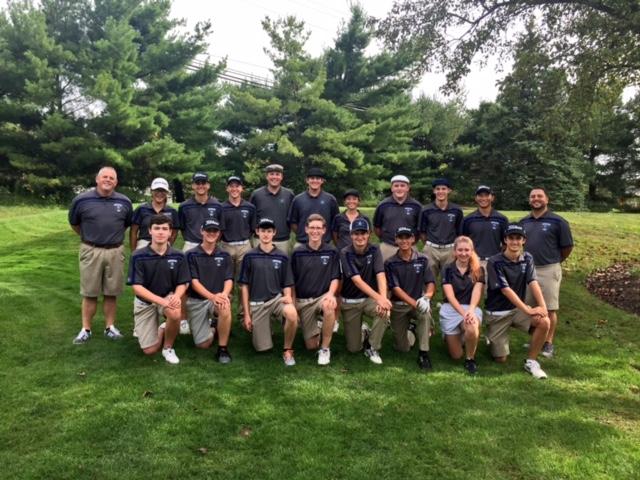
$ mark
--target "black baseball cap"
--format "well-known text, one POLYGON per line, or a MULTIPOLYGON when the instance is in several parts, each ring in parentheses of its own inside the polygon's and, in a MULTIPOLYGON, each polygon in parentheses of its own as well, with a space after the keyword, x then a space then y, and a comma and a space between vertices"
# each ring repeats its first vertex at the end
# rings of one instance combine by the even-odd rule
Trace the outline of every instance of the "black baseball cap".
POLYGON ((408 236, 414 236, 414 232, 412 228, 403 226, 396 228, 395 237, 408 236))
POLYGON ((202 227, 202 229, 207 231, 212 230, 217 230, 217 231, 221 230, 220 225, 220 223, 215 219, 207 219, 203 222, 202 227))
POLYGON ((432 181, 432 187, 434 188, 438 186, 445 186, 449 188, 453 188, 453 187, 450 181, 446 178, 437 178, 432 181))
POLYGON ((493 194, 493 191, 491 187, 486 185, 481 185, 479 186, 478 186, 475 192, 475 195, 480 195, 478 194, 484 193, 493 194))
POLYGON ((345 191, 343 195, 343 199, 349 196, 354 196, 358 198, 360 198, 360 195, 358 190, 354 189, 349 189, 345 191))
POLYGON ((209 182, 209 177, 207 173, 203 172, 197 172, 192 175, 192 183, 203 182, 209 182))
POLYGON ((228 185, 231 183, 236 182, 240 184, 241 185, 243 185, 243 183, 242 179, 238 176, 233 175, 233 176, 228 177, 226 184, 228 185))
POLYGON ((316 177, 325 178, 325 175, 322 169, 318 167, 311 167, 308 171, 306 177, 316 177))
POLYGON ((524 238, 526 238, 526 232, 524 228, 519 224, 515 223, 510 223, 506 228, 504 232, 504 237, 506 237, 510 235, 518 235, 524 238))
POLYGON ((351 232, 362 231, 368 232, 370 231, 370 227, 369 223, 366 219, 362 218, 355 218, 357 219, 353 221, 350 226, 350 234, 351 232))
POLYGON ((275 229, 276 227, 274 220, 273 220, 269 218, 262 218, 258 221, 257 226, 257 228, 261 228, 265 229, 267 228, 271 228, 275 229))

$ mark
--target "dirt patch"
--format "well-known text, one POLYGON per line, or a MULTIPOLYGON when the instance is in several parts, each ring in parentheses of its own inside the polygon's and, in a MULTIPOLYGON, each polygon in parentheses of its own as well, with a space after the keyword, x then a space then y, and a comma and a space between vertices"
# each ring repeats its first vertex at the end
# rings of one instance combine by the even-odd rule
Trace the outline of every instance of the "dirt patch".
POLYGON ((610 304, 629 312, 640 315, 640 263, 630 262, 617 263, 607 268, 596 270, 586 279, 586 288, 593 294, 610 304))

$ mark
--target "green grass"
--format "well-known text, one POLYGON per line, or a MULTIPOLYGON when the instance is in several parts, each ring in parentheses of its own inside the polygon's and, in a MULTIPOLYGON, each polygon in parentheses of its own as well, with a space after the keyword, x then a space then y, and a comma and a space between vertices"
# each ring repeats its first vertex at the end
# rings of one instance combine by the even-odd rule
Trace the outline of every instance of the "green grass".
MULTIPOLYGON (((118 323, 127 336, 123 342, 110 343, 101 336, 101 316, 94 321, 94 338, 85 347, 70 344, 80 325, 77 254, 78 239, 68 227, 65 210, 4 206, 0 210, 1 239, 0 274, 1 368, 0 460, 5 478, 178 478, 255 479, 413 478, 492 479, 585 478, 640 479, 640 339, 637 316, 626 314, 590 296, 582 284, 588 272, 618 260, 640 258, 640 216, 620 214, 567 213, 577 245, 568 262, 563 284, 557 359, 543 362, 550 380, 536 381, 522 371, 525 335, 512 334, 512 357, 506 365, 493 365, 483 347, 479 355, 480 374, 476 379, 464 375, 461 365, 449 360, 439 339, 433 341, 434 374, 419 374, 413 354, 394 354, 388 333, 382 351, 383 367, 372 366, 362 355, 347 355, 341 333, 334 339, 332 364, 327 368, 316 367, 314 354, 304 352, 301 338, 296 339, 298 367, 285 370, 277 353, 257 354, 251 350, 249 337, 237 327, 230 346, 235 361, 226 368, 214 363, 211 352, 196 351, 184 336, 175 345, 182 364, 171 368, 160 357, 144 358, 132 336, 131 289, 119 300, 118 323)), ((519 219, 523 212, 508 212, 510 218, 519 219)))

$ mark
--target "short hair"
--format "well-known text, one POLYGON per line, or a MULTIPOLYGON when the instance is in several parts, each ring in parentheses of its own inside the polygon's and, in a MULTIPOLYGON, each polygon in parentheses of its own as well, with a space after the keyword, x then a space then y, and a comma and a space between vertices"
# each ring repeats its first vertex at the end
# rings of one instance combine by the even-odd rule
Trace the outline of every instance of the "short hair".
POLYGON ((305 225, 307 226, 313 221, 321 221, 323 225, 323 227, 326 227, 327 223, 324 217, 319 214, 315 213, 310 215, 309 216, 306 220, 305 225))
POLYGON ((161 214, 156 214, 152 216, 151 217, 149 225, 149 230, 154 225, 161 225, 168 224, 171 229, 173 227, 173 223, 171 218, 165 215, 161 214))
POLYGON ((548 199, 549 197, 549 195, 545 188, 540 186, 535 186, 530 189, 530 192, 534 190, 539 190, 543 191, 543 192, 548 199))
POLYGON ((104 170, 110 170, 114 172, 116 178, 117 180, 117 170, 112 166, 107 165, 101 167, 96 175, 96 178, 99 177, 104 170))

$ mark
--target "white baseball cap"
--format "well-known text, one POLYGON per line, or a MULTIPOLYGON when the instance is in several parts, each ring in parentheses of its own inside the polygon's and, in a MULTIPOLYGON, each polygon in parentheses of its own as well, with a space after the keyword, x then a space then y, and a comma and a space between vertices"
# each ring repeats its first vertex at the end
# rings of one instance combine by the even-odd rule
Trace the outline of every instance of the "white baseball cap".
POLYGON ((151 190, 156 190, 160 189, 164 190, 168 192, 170 189, 169 190, 169 185, 166 179, 159 177, 153 180, 151 184, 151 190))
POLYGON ((408 177, 404 175, 396 175, 392 177, 390 181, 391 183, 398 182, 403 182, 409 184, 410 184, 410 181, 408 177))

